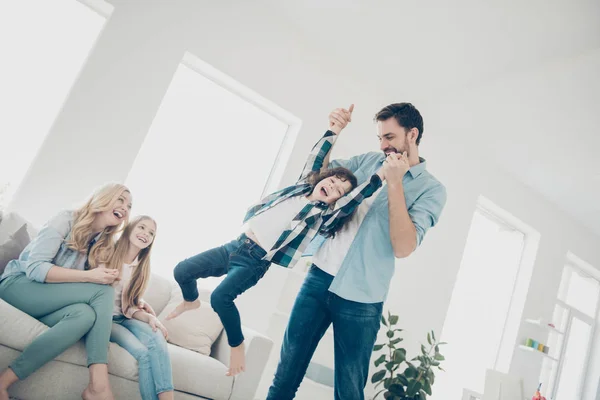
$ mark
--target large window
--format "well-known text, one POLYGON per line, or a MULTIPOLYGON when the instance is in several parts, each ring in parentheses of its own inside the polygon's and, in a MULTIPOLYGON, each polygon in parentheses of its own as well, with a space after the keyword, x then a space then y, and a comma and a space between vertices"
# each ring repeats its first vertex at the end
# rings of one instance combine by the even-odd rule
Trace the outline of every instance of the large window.
MULTIPOLYGON (((547 383, 546 397, 561 400, 567 400, 584 397, 584 383, 596 320, 600 295, 600 282, 594 275, 594 269, 571 254, 569 260, 563 271, 558 297, 553 316, 553 322, 558 329, 558 333, 551 333, 548 340, 550 348, 554 348, 555 361, 551 360, 545 360, 542 370, 540 380, 547 383)), ((592 382, 592 393, 586 393, 587 398, 596 398, 596 382, 592 382)))
POLYGON ((157 239, 153 253, 153 271, 170 277, 178 261, 236 238, 241 232, 243 218, 248 207, 260 199, 263 192, 275 189, 278 184, 299 124, 298 120, 231 79, 224 76, 188 53, 177 69, 128 177, 126 183, 132 189, 134 205, 133 214, 147 214, 155 218, 158 224, 157 239))
POLYGON ((6 204, 19 184, 41 145, 98 36, 113 6, 99 0, 14 0, 3 2, 0 6, 0 48, 2 52, 2 62, 0 66, 0 104, 2 111, 0 122, 0 207, 6 204))
POLYGON ((483 393, 486 369, 508 372, 529 284, 538 240, 536 232, 485 199, 481 198, 473 217, 463 257, 442 333, 442 340, 449 343, 445 351, 447 362, 444 366, 448 373, 442 374, 436 382, 438 393, 443 393, 442 398, 461 398, 464 390, 483 393))

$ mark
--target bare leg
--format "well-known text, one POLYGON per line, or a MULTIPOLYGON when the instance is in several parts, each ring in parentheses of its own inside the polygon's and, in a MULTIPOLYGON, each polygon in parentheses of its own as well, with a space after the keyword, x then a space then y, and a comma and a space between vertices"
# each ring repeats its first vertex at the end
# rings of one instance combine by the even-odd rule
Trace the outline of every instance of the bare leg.
POLYGON ((85 400, 115 400, 111 390, 108 378, 108 368, 107 364, 93 364, 89 366, 90 378, 88 386, 82 394, 82 398, 85 400))
POLYGON ((240 373, 245 371, 245 346, 243 342, 239 346, 231 348, 230 359, 230 364, 229 369, 226 375, 229 376, 234 376, 240 373))
POLYGON ((11 385, 19 380, 15 373, 9 368, 8 368, 0 374, 0 400, 9 400, 8 389, 11 385))
POLYGON ((191 310, 200 308, 201 305, 200 300, 196 299, 195 301, 190 302, 184 301, 177 306, 167 317, 166 320, 170 320, 177 317, 184 312, 191 310))
POLYGON ((174 392, 172 391, 168 391, 160 393, 158 395, 159 400, 173 400, 174 398, 174 392))

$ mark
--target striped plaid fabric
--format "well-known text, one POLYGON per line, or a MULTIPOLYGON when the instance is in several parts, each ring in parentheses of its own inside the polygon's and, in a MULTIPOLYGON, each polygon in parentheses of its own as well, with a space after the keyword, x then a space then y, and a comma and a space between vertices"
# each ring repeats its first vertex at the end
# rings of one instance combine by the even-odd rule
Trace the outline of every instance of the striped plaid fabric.
MULTIPOLYGON (((282 233, 276 243, 266 255, 264 259, 285 267, 292 267, 298 261, 305 249, 319 231, 326 234, 334 230, 344 217, 351 214, 362 201, 370 196, 383 184, 377 175, 373 175, 372 179, 357 187, 351 192, 337 201, 333 208, 323 202, 317 201, 308 203, 292 220, 289 228, 282 233)), ((244 222, 263 212, 292 197, 301 195, 308 196, 313 188, 305 181, 310 173, 321 169, 325 158, 330 151, 337 137, 333 132, 327 131, 321 139, 313 148, 297 184, 285 188, 267 196, 258 203, 250 207, 245 217, 244 222)))

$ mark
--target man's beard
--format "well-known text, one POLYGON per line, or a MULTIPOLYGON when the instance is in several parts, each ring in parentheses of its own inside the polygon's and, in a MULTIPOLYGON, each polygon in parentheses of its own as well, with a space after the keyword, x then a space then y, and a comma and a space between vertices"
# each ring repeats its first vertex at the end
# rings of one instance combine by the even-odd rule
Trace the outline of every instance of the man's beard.
POLYGON ((391 146, 383 150, 383 152, 386 157, 390 154, 393 153, 397 154, 400 153, 400 154, 405 152, 397 149, 398 148, 392 147, 391 146))
POLYGON ((402 154, 402 153, 406 152, 408 157, 410 155, 408 150, 409 148, 409 146, 408 141, 405 141, 404 145, 404 149, 399 149, 392 146, 388 146, 387 148, 383 150, 384 155, 387 157, 388 153, 394 153, 398 154, 398 153, 402 154))
POLYGON ((384 155, 386 155, 386 156, 390 153, 398 153, 398 150, 395 148, 390 146, 383 150, 384 155))

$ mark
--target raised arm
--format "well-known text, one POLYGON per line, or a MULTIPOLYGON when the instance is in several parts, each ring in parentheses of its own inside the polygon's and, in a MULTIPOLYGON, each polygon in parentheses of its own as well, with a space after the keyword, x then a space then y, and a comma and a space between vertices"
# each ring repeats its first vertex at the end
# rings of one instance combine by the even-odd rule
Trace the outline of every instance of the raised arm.
POLYGON ((326 158, 328 159, 332 148, 338 136, 332 131, 328 130, 323 136, 315 145, 310 152, 302 172, 298 180, 299 182, 304 180, 313 172, 317 172, 322 170, 326 158))
POLYGON ((338 224, 343 223, 346 217, 352 214, 363 201, 373 195, 382 185, 382 174, 380 170, 379 172, 373 175, 369 180, 358 186, 348 194, 338 200, 335 204, 334 208, 327 211, 323 216, 324 222, 320 229, 321 233, 327 234, 335 230, 338 224))
MULTIPOLYGON (((354 104, 351 104, 348 109, 338 108, 332 111, 329 116, 329 130, 338 136, 351 120, 352 113, 354 108, 354 104)), ((331 150, 325 157, 322 164, 321 169, 322 170, 329 168, 331 150)))

